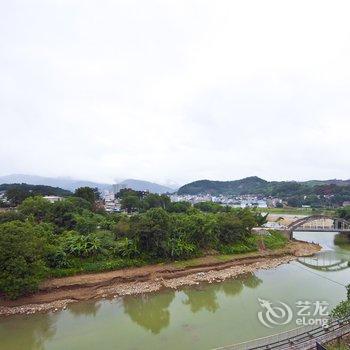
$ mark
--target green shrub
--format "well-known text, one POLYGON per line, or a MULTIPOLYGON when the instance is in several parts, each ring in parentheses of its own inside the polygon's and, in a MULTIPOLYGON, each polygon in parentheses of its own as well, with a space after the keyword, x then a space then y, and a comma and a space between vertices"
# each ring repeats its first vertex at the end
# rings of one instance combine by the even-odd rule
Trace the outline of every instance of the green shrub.
POLYGON ((348 317, 350 314, 350 300, 346 300, 341 302, 332 310, 331 315, 332 317, 337 318, 341 318, 348 317))
POLYGON ((260 242, 263 243, 266 249, 270 249, 272 250, 282 248, 287 244, 288 240, 285 236, 283 236, 280 232, 271 230, 268 235, 252 235, 246 238, 239 243, 229 244, 223 245, 219 245, 219 251, 223 254, 237 254, 258 251, 260 246, 260 242))
POLYGON ((139 255, 139 251, 137 245, 134 240, 133 240, 126 237, 116 241, 114 249, 114 255, 117 256, 124 258, 133 258, 139 255))
POLYGON ((261 236, 263 237, 263 241, 267 249, 271 249, 272 250, 282 248, 287 244, 288 240, 284 235, 277 231, 270 230, 270 235, 265 236, 261 236))
POLYGON ((65 252, 74 256, 82 257, 95 256, 102 252, 102 244, 101 239, 94 234, 84 235, 78 233, 74 231, 69 231, 65 236, 63 244, 64 250, 65 252))
MULTIPOLYGON (((145 265, 147 262, 141 259, 114 259, 116 260, 94 261, 85 261, 78 263, 73 267, 62 269, 63 268, 55 269, 50 269, 50 277, 63 277, 70 276, 82 273, 89 273, 105 271, 114 270, 130 267, 134 267, 141 266, 145 265)), ((74 265, 74 262, 71 264, 74 265)))
POLYGON ((168 256, 172 259, 184 259, 193 257, 198 255, 199 251, 198 246, 194 244, 187 241, 181 238, 170 238, 167 242, 167 252, 168 256))
POLYGON ((69 263, 67 254, 63 250, 62 248, 54 246, 50 246, 45 254, 45 259, 49 268, 68 268, 70 264, 69 263))
POLYGON ((220 252, 223 254, 229 254, 227 255, 234 254, 240 254, 252 252, 257 251, 257 247, 249 244, 239 243, 235 243, 237 244, 225 245, 221 245, 219 248, 220 252))
POLYGON ((0 292, 10 299, 14 299, 24 294, 36 291, 39 283, 44 278, 46 271, 46 267, 43 259, 45 246, 45 241, 47 234, 40 225, 33 225, 29 223, 25 223, 18 221, 5 223, 0 225, 0 292))

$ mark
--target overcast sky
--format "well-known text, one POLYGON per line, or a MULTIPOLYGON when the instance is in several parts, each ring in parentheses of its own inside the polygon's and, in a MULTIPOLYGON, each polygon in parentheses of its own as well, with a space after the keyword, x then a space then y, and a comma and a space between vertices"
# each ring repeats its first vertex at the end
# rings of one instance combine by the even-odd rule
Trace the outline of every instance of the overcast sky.
POLYGON ((102 181, 131 177, 164 183, 171 181, 182 183, 202 178, 226 180, 255 175, 271 180, 302 179, 350 178, 350 1, 299 1, 169 0, 109 1, 101 0, 23 1, 12 0, 0 2, 0 174, 23 173, 50 176, 65 176, 102 181))

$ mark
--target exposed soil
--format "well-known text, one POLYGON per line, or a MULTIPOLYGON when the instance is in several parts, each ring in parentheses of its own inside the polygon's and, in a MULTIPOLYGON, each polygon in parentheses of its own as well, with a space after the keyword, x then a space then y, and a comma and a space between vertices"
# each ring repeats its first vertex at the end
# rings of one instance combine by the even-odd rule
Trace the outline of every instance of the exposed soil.
POLYGON ((181 286, 198 284, 202 282, 211 282, 221 281, 244 273, 253 272, 259 269, 273 268, 302 256, 312 255, 321 249, 319 245, 304 242, 292 241, 284 248, 279 250, 258 252, 227 257, 207 256, 186 262, 152 265, 135 268, 130 268, 107 272, 72 276, 47 280, 41 284, 37 293, 12 301, 0 300, 0 315, 26 314, 64 309, 68 303, 97 298, 108 298, 156 291, 166 287, 175 289, 181 286))

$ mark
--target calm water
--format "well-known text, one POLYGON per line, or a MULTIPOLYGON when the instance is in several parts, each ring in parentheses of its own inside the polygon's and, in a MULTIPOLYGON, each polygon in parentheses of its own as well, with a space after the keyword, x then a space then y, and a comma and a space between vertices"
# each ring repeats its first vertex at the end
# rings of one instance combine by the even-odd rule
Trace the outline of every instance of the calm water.
POLYGON ((8 350, 39 349, 55 350, 116 349, 140 350, 207 349, 264 336, 296 327, 295 322, 270 329, 259 323, 257 313, 261 308, 257 298, 269 300, 274 302, 283 301, 296 310, 295 304, 298 300, 309 301, 326 300, 332 307, 346 297, 345 284, 350 283, 350 271, 348 262, 350 258, 350 245, 347 238, 333 233, 302 233, 294 235, 300 239, 318 242, 325 248, 313 258, 303 258, 299 261, 283 265, 275 269, 261 271, 216 284, 206 284, 177 291, 167 291, 139 296, 130 296, 116 299, 73 304, 66 310, 56 313, 0 318, 0 349, 8 350))

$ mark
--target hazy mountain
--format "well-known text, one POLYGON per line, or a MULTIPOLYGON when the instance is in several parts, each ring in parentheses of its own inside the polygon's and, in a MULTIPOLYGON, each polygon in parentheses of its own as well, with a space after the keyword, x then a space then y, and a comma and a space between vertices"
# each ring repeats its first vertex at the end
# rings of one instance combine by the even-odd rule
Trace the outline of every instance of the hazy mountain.
POLYGON ((13 175, 0 176, 0 184, 20 183, 24 183, 34 185, 41 185, 57 187, 71 191, 73 191, 77 188, 86 186, 91 187, 97 187, 101 190, 107 189, 111 188, 111 184, 98 183, 89 181, 82 180, 78 180, 66 178, 55 178, 39 176, 34 175, 18 174, 11 174, 13 175))
POLYGON ((312 180, 303 182, 289 181, 273 181, 269 182, 258 177, 248 177, 243 179, 231 181, 223 181, 201 180, 189 183, 179 188, 178 194, 211 194, 215 195, 222 194, 236 195, 247 194, 281 195, 285 196, 307 194, 313 189, 316 189, 321 186, 338 186, 340 190, 344 186, 350 186, 350 180, 340 180, 336 179, 330 180, 312 180))
POLYGON ((332 185, 345 186, 350 185, 350 180, 331 179, 329 180, 311 180, 303 182, 304 183, 308 185, 314 186, 325 185, 332 185))
MULTIPOLYGON (((91 187, 96 187, 102 190, 109 190, 112 188, 112 184, 92 182, 92 181, 72 179, 68 178, 52 177, 46 177, 33 175, 19 174, 10 174, 12 175, 0 176, 0 184, 4 184, 23 183, 34 185, 42 185, 62 188, 70 191, 74 191, 77 188, 86 186, 91 187)), ((167 193, 165 192, 173 193, 176 189, 169 187, 146 181, 133 179, 128 179, 120 182, 135 190, 147 190, 154 193, 167 193)))
POLYGON ((177 190, 166 186, 160 185, 156 183, 141 180, 131 179, 127 179, 121 182, 121 183, 126 185, 129 188, 131 188, 138 191, 143 191, 148 190, 149 192, 156 193, 168 193, 166 192, 172 193, 176 191, 177 190))

